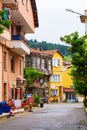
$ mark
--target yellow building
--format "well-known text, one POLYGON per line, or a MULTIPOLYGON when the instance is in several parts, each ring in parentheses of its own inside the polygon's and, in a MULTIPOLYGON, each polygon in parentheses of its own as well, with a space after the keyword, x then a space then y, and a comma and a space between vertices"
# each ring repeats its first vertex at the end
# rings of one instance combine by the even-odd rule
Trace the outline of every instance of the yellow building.
POLYGON ((73 83, 72 78, 70 74, 71 70, 71 63, 69 62, 64 62, 63 71, 63 100, 70 102, 75 101, 76 97, 76 95, 73 88, 72 87, 73 83))
POLYGON ((75 93, 74 89, 72 88, 73 86, 73 82, 72 78, 70 74, 71 70, 71 66, 72 67, 70 62, 65 62, 64 60, 63 64, 64 62, 63 67, 63 101, 72 102, 78 101, 77 100, 77 98, 79 102, 82 102, 83 101, 83 97, 75 93))
POLYGON ((51 76, 50 75, 49 88, 49 93, 50 101, 53 102, 58 102, 62 101, 63 97, 63 79, 62 72, 63 60, 63 56, 59 51, 55 50, 49 50, 51 51, 47 51, 45 52, 52 55, 52 70, 53 72, 51 76))

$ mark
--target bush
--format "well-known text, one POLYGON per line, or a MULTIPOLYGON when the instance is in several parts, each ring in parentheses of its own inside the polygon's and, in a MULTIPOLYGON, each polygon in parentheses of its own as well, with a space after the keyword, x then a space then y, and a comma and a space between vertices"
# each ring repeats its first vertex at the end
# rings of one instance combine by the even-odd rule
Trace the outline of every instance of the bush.
POLYGON ((24 108, 24 110, 28 110, 29 109, 29 105, 25 105, 24 108))
POLYGON ((39 95, 35 95, 34 98, 34 103, 35 103, 39 104, 41 101, 41 97, 39 95))

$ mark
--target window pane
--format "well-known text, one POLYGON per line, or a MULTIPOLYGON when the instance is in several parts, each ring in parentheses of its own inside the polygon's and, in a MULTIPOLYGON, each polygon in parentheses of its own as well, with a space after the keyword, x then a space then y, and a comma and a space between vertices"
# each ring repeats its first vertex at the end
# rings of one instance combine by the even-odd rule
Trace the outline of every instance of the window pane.
POLYGON ((6 71, 7 67, 7 52, 4 52, 4 68, 6 71))
POLYGON ((15 71, 15 60, 14 56, 11 56, 11 71, 15 71))

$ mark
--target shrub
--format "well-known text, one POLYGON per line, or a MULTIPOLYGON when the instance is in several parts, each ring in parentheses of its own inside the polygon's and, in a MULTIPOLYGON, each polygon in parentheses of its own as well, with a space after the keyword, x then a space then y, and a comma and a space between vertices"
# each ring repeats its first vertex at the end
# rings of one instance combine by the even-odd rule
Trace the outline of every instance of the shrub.
POLYGON ((29 105, 25 105, 24 108, 24 110, 28 110, 29 109, 29 105))
POLYGON ((39 104, 41 101, 41 97, 39 95, 35 95, 34 98, 34 103, 35 103, 39 104))

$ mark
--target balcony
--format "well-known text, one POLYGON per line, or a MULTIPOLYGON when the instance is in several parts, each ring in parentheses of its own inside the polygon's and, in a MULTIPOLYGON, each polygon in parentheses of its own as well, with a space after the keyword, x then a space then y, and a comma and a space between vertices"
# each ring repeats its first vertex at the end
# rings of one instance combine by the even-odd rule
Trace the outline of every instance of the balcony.
POLYGON ((16 9, 14 8, 17 7, 17 0, 1 0, 2 4, 4 4, 4 6, 12 9, 16 9))
POLYGON ((0 1, 4 4, 12 4, 16 3, 17 0, 2 0, 0 1))
POLYGON ((10 32, 6 27, 4 31, 1 35, 0 33, 0 41, 10 41, 11 39, 11 33, 10 32))
POLYGON ((28 43, 25 39, 24 36, 18 35, 12 35, 11 48, 11 50, 20 55, 23 55, 30 54, 29 44, 28 43))
POLYGON ((24 5, 23 4, 21 1, 18 1, 17 8, 16 10, 11 10, 11 20, 14 21, 14 22, 18 27, 19 25, 22 26, 22 32, 26 33, 24 34, 29 33, 34 33, 34 20, 33 16, 32 7, 29 7, 32 5, 29 5, 28 10, 27 7, 24 5))

